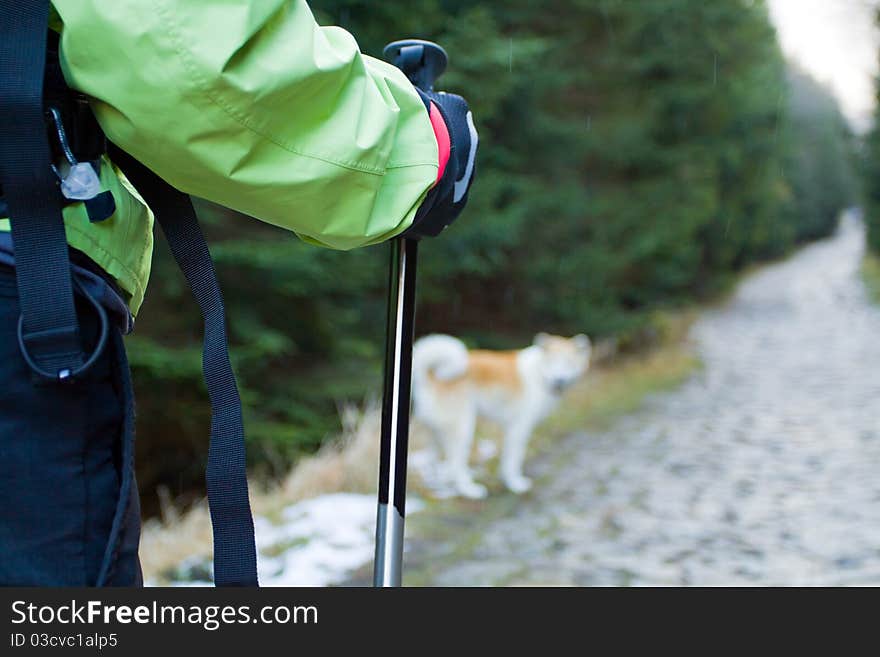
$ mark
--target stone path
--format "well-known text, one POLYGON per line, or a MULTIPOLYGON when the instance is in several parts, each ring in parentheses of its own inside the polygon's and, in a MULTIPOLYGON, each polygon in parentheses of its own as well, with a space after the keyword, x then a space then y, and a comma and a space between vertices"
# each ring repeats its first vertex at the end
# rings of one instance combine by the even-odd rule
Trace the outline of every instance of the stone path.
POLYGON ((572 435, 526 468, 543 483, 524 498, 502 500, 453 516, 432 519, 430 510, 414 517, 407 555, 415 583, 441 585, 819 585, 880 584, 880 308, 870 305, 857 273, 865 242, 861 224, 850 215, 834 238, 809 246, 787 261, 765 268, 745 280, 729 304, 707 314, 694 326, 692 338, 705 367, 677 391, 657 397, 606 433, 572 435), (430 532, 431 521, 448 524, 443 532, 430 532))

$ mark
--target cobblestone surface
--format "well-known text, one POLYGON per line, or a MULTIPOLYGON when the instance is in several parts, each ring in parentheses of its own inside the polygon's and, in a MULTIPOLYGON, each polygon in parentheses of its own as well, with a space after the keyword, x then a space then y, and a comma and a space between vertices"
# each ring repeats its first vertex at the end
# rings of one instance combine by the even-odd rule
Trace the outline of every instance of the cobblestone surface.
POLYGON ((865 241, 860 223, 848 216, 834 238, 809 246, 785 262, 765 268, 746 279, 728 305, 708 313, 693 327, 692 338, 705 367, 680 389, 657 397, 604 433, 571 435, 526 468, 543 483, 527 496, 484 514, 477 506, 440 538, 423 536, 417 520, 407 556, 424 584, 455 585, 541 584, 552 585, 880 585, 880 310, 870 304, 857 273, 865 241))

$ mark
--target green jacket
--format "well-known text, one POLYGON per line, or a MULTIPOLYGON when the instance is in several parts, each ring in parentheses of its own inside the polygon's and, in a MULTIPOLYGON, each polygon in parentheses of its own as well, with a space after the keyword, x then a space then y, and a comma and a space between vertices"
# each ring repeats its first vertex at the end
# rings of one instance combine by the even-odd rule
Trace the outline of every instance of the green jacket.
MULTIPOLYGON (((54 0, 53 26, 61 32, 62 69, 70 86, 90 96, 95 114, 108 137, 180 189, 297 233, 304 240, 336 249, 349 249, 389 239, 407 228, 438 173, 438 146, 424 105, 406 77, 393 66, 361 54, 352 36, 339 28, 318 26, 304 0, 54 0)), ((152 216, 128 181, 106 160, 100 179, 114 194, 118 210, 109 220, 91 225, 81 203, 64 209, 69 245, 87 254, 115 279, 128 296, 133 313, 144 299, 152 252, 152 216)))

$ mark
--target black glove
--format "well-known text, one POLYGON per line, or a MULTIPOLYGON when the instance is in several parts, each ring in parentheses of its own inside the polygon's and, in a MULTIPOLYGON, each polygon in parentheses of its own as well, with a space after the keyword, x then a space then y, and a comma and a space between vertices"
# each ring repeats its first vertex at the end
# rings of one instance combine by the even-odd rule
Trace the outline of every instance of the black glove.
POLYGON ((442 175, 431 190, 418 211, 411 227, 404 234, 407 238, 435 237, 458 217, 466 205, 470 188, 474 177, 478 138, 469 106, 461 96, 446 93, 424 92, 419 90, 431 117, 438 139, 442 175), (448 159, 443 170, 444 159, 448 153, 448 159))

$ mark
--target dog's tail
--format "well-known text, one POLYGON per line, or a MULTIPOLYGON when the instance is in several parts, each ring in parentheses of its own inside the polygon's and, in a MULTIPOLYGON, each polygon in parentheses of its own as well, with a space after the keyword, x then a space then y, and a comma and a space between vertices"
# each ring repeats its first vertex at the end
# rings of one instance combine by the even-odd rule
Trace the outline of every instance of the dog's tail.
POLYGON ((435 334, 424 337, 415 342, 413 349, 413 383, 416 388, 422 387, 427 381, 429 375, 444 381, 449 381, 465 375, 469 364, 469 358, 467 349, 463 342, 453 337, 446 335, 435 334))

